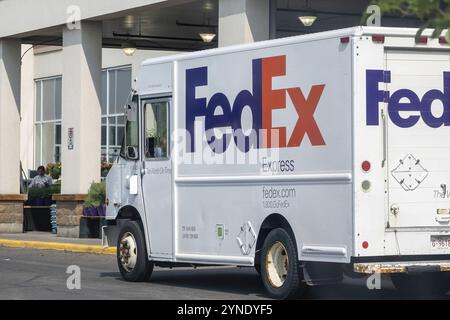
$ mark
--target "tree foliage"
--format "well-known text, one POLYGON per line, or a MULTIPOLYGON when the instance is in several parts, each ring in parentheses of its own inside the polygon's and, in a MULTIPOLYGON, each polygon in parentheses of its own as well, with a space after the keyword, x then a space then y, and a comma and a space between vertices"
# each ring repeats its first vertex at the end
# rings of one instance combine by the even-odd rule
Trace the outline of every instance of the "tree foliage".
MULTIPOLYGON (((442 33, 442 32, 450 27, 450 0, 373 0, 372 3, 379 6, 382 13, 396 13, 405 16, 413 16, 419 18, 423 23, 422 27, 419 29, 418 36, 420 36, 425 28, 430 28, 434 29, 432 37, 439 37, 442 33)), ((446 33, 447 42, 450 40, 448 31, 446 33)))

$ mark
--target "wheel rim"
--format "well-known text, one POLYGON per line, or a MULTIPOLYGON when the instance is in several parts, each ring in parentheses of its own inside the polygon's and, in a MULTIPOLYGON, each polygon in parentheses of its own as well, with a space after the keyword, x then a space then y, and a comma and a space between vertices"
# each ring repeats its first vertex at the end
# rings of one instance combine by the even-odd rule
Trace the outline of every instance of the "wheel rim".
POLYGON ((136 241, 134 237, 130 232, 126 232, 122 237, 120 243, 119 252, 119 256, 120 262, 122 266, 127 272, 131 272, 134 268, 136 264, 137 258, 137 250, 136 241))
POLYGON ((270 248, 267 253, 266 258, 266 264, 267 276, 270 283, 273 287, 278 288, 282 287, 288 275, 289 261, 286 249, 282 243, 277 241, 270 248))

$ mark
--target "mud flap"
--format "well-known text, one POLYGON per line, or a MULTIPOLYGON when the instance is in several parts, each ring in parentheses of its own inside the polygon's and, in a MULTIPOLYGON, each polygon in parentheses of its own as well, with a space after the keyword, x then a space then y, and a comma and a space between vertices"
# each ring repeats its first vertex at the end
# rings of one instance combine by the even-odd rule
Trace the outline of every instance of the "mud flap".
POLYGON ((120 230, 120 226, 116 225, 107 225, 102 227, 102 246, 107 247, 113 247, 117 245, 118 238, 120 230))
POLYGON ((337 263, 319 262, 305 262, 303 267, 304 279, 307 284, 311 286, 320 285, 335 284, 341 282, 343 278, 343 271, 342 264, 337 263))

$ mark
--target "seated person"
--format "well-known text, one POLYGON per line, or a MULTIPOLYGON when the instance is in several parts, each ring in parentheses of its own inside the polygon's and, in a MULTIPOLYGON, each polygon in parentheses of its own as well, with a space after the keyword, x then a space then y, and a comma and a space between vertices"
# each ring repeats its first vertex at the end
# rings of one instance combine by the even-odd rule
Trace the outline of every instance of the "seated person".
POLYGON ((157 139, 153 137, 146 137, 145 156, 148 158, 163 158, 167 157, 167 141, 165 137, 164 136, 159 139, 159 143, 156 143, 157 139))
POLYGON ((155 147, 154 150, 155 159, 156 158, 163 158, 167 156, 167 145, 165 137, 162 137, 160 141, 160 145, 155 147))
POLYGON ((32 180, 29 186, 29 188, 42 188, 49 187, 53 184, 52 178, 48 175, 46 175, 46 170, 44 166, 39 166, 37 170, 37 174, 32 180))

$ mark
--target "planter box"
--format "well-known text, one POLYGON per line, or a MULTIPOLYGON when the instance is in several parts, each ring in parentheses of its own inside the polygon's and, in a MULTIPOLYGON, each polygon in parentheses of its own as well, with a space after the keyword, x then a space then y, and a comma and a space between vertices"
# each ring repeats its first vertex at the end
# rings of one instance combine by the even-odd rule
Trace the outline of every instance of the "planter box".
POLYGON ((101 232, 101 228, 104 224, 104 218, 100 217, 83 217, 80 219, 79 234, 79 238, 95 238, 100 239, 102 235, 101 232))

